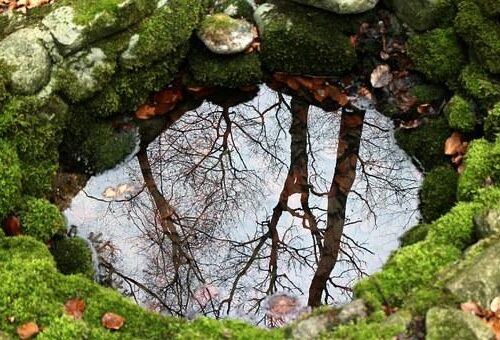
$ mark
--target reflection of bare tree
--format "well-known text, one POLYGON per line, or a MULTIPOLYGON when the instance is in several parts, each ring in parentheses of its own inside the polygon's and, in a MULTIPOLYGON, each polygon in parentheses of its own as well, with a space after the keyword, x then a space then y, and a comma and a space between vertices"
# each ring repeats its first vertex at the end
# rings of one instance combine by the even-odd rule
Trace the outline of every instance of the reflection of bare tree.
POLYGON ((364 118, 364 112, 353 107, 341 109, 340 128, 336 136, 339 114, 333 113, 311 118, 312 109, 306 101, 294 96, 289 103, 278 93, 275 102, 262 109, 256 101, 234 107, 216 107, 208 105, 179 117, 147 150, 143 149, 138 154, 140 168, 147 192, 130 201, 129 214, 148 242, 144 250, 150 261, 142 283, 114 269, 116 274, 129 284, 131 291, 140 291, 161 310, 178 315, 201 313, 218 317, 236 310, 255 313, 263 320, 261 306, 266 296, 282 290, 302 295, 304 286, 298 283, 294 272, 305 271, 313 277, 309 290, 309 305, 316 306, 323 300, 328 303, 334 301, 339 292, 349 294, 349 285, 337 280, 346 273, 365 274, 358 255, 368 248, 344 234, 344 228, 357 222, 346 220, 347 197, 350 193, 365 203, 369 214, 375 214, 374 203, 390 200, 376 196, 380 188, 390 188, 395 200, 406 199, 405 193, 412 192, 411 180, 397 179, 399 159, 387 157, 383 162, 370 153, 360 153, 360 145, 369 144, 381 151, 384 146, 376 140, 378 132, 387 132, 364 118), (329 148, 337 144, 335 169, 321 169, 318 158, 322 147, 320 141, 329 148), (261 212, 268 187, 276 187, 277 178, 283 183, 277 189, 278 198, 271 213, 263 216, 261 212), (361 135, 364 126, 374 133, 370 136, 361 135), (359 178, 357 187, 352 187, 357 171, 359 178), (255 212, 254 222, 249 221, 250 212, 255 212), (290 125, 289 134, 284 130, 283 125, 290 125), (288 151, 284 142, 288 140, 290 147, 288 151), (285 162, 287 151, 291 161, 285 162))

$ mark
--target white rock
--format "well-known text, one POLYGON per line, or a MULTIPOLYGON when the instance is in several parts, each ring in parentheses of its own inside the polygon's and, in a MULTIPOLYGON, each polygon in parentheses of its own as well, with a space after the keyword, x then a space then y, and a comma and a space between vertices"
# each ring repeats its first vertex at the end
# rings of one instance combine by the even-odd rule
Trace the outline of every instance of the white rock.
POLYGON ((293 0, 293 1, 333 12, 340 14, 348 14, 359 13, 367 11, 374 8, 378 2, 378 0, 293 0))

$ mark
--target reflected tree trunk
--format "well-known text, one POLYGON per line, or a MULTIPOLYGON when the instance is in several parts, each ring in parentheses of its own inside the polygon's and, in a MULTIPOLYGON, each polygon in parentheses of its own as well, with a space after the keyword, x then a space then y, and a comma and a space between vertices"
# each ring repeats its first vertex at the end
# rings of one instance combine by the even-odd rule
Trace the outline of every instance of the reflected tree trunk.
POLYGON ((358 156, 364 120, 365 111, 354 109, 349 109, 343 108, 342 112, 338 144, 335 170, 330 189, 328 193, 327 216, 327 223, 323 238, 323 246, 320 251, 320 257, 317 269, 310 285, 309 294, 308 305, 314 307, 321 305, 321 297, 326 288, 331 273, 337 262, 341 248, 341 239, 343 234, 345 219, 347 198, 355 179, 358 156))

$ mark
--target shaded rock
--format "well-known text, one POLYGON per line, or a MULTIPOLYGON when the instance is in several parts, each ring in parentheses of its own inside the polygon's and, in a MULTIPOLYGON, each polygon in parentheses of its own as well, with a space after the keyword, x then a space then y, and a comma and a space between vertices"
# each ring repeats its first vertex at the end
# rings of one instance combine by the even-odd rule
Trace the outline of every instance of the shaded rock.
POLYGON ((220 14, 210 15, 205 18, 197 34, 200 39, 211 52, 218 54, 234 54, 244 51, 253 41, 252 25, 246 21, 241 19, 234 19, 225 14, 219 13, 220 14))
POLYGON ((31 28, 22 29, 13 33, 0 42, 0 59, 9 67, 10 85, 13 93, 28 95, 35 93, 48 83, 50 76, 52 63, 48 52, 39 38, 40 30, 31 28))
POLYGON ((500 241, 497 241, 491 245, 486 244, 482 247, 469 254, 467 258, 454 268, 449 269, 446 274, 446 288, 461 301, 474 301, 480 303, 482 307, 487 307, 494 298, 500 294, 500 241))
POLYGON ((223 13, 230 16, 234 18, 244 18, 248 20, 253 20, 253 15, 254 9, 252 5, 246 0, 222 0, 224 1, 217 2, 214 9, 216 13, 223 13))
POLYGON ((500 210, 495 209, 491 209, 484 212, 474 217, 475 230, 478 238, 485 238, 496 234, 500 234, 500 210))
POLYGON ((307 5, 316 7, 322 9, 340 14, 348 14, 359 13, 367 11, 374 8, 378 2, 378 0, 293 0, 293 1, 307 5))
POLYGON ((84 30, 85 26, 74 23, 74 9, 68 6, 64 6, 56 9, 45 17, 42 22, 63 50, 67 51, 68 53, 72 51, 77 50, 82 46, 85 40, 84 30))
POLYGON ((427 334, 426 339, 432 340, 453 339, 459 338, 465 340, 480 340, 495 339, 495 336, 485 323, 482 322, 481 319, 471 314, 465 313, 459 310, 439 308, 433 308, 428 311, 426 318, 426 324, 427 334))
POLYGON ((456 11, 452 1, 446 0, 414 0, 410 1, 406 0, 385 0, 384 3, 389 7, 393 9, 396 15, 413 29, 421 31, 427 30, 447 23, 451 23, 454 17, 456 11))
POLYGON ((357 299, 343 306, 337 316, 338 323, 347 323, 353 320, 359 319, 367 317, 368 313, 367 307, 362 299, 357 299))
POLYGON ((320 333, 325 332, 331 329, 334 325, 334 319, 332 315, 326 313, 323 315, 313 316, 304 320, 299 321, 292 329, 291 334, 292 339, 313 339, 317 337, 320 333))

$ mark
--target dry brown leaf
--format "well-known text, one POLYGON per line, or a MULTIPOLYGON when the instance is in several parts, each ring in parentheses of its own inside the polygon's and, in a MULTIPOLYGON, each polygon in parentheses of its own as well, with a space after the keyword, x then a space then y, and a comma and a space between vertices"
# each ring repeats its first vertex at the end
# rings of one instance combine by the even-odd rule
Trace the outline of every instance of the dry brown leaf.
POLYGON ((170 111, 174 108, 176 104, 174 103, 159 103, 154 107, 154 111, 155 115, 162 115, 170 111))
POLYGON ((329 93, 328 92, 325 88, 319 88, 315 90, 314 89, 313 94, 315 99, 321 103, 322 102, 327 98, 329 93))
POLYGON ((40 332, 40 330, 37 324, 33 322, 29 322, 18 327, 16 331, 20 339, 29 339, 31 338, 40 332))
POLYGON ((73 319, 77 320, 81 319, 86 306, 85 305, 85 301, 82 299, 78 298, 74 298, 69 300, 64 304, 65 312, 71 316, 73 317, 73 319))
POLYGON ((301 86, 297 78, 295 77, 289 76, 286 80, 285 82, 289 88, 290 88, 295 91, 297 91, 300 87, 301 86))
POLYGON ((476 315, 481 315, 482 313, 482 309, 476 302, 468 301, 469 302, 462 303, 460 306, 462 311, 464 311, 464 312, 476 315))
POLYGON ((15 236, 20 235, 23 233, 22 231, 20 219, 16 216, 14 215, 10 215, 3 221, 2 226, 2 228, 7 236, 15 236))
POLYGON ((138 119, 144 120, 149 119, 155 116, 155 108, 156 107, 145 104, 139 107, 135 113, 135 117, 138 119))
POLYGON ((155 102, 160 103, 176 103, 183 99, 183 96, 181 90, 176 88, 172 88, 161 91, 154 96, 154 98, 155 102))
POLYGON ((444 154, 450 156, 455 155, 459 153, 463 150, 462 145, 462 138, 461 134, 457 132, 453 132, 451 136, 446 140, 444 150, 444 154))
POLYGON ((338 103, 342 106, 346 106, 349 102, 348 96, 339 89, 333 85, 329 85, 327 89, 328 91, 328 95, 330 98, 338 103))
POLYGON ((121 316, 117 314, 109 312, 108 312, 103 315, 103 316, 101 320, 102 325, 106 328, 108 329, 115 330, 119 330, 124 325, 125 319, 121 316))
POLYGON ((393 77, 390 71, 390 67, 386 64, 381 64, 376 67, 372 72, 370 77, 370 81, 373 87, 376 88, 381 88, 388 85, 392 81, 393 77))
POLYGON ((500 340, 500 319, 495 317, 491 319, 486 322, 495 335, 496 336, 496 340, 500 340))

